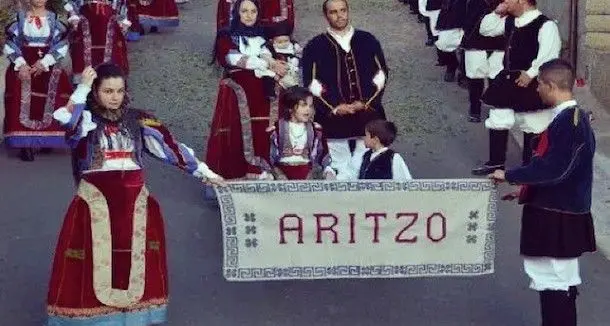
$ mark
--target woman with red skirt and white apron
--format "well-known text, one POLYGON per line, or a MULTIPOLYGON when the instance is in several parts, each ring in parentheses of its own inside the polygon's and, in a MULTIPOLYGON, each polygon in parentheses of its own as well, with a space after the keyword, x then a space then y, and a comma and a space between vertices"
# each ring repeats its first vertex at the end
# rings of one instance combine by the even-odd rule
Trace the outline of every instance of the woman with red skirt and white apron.
POLYGON ((57 123, 53 121, 52 115, 55 110, 66 103, 72 87, 66 74, 57 62, 67 54, 68 47, 65 41, 66 27, 58 19, 56 14, 46 9, 46 1, 32 1, 28 12, 18 12, 16 20, 7 27, 7 38, 3 51, 11 62, 6 72, 4 101, 5 113, 3 134, 8 147, 20 149, 20 158, 25 161, 34 161, 34 150, 41 149, 61 148, 66 147, 64 139, 64 132, 57 123))
POLYGON ((73 173, 78 185, 78 190, 65 216, 56 248, 48 295, 48 326, 86 325, 141 326, 159 324, 167 321, 168 283, 163 222, 158 203, 149 193, 144 183, 142 154, 146 153, 209 183, 222 184, 223 180, 197 159, 190 147, 176 141, 160 121, 144 111, 130 108, 125 97, 125 78, 120 68, 113 64, 103 64, 94 71, 90 66, 84 70, 82 82, 71 96, 68 104, 55 112, 54 117, 66 130, 66 139, 72 150, 73 173))

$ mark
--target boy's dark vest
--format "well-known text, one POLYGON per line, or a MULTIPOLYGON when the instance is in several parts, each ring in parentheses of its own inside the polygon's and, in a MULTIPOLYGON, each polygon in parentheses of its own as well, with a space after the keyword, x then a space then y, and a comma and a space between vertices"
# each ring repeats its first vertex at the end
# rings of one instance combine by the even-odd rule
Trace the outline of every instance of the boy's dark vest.
POLYGON ((389 149, 375 157, 371 162, 372 150, 369 150, 364 154, 362 163, 359 174, 359 179, 393 179, 392 168, 393 157, 395 152, 389 149))

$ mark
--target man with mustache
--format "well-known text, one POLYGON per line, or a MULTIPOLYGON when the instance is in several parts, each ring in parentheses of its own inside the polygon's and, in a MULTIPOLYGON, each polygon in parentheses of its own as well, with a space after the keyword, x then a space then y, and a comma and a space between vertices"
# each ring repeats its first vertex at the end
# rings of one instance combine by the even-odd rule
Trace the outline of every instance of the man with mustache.
POLYGON ((365 134, 364 128, 367 123, 376 119, 385 119, 382 98, 388 71, 379 41, 370 33, 356 29, 350 25, 348 0, 326 0, 323 4, 323 12, 328 23, 327 31, 313 38, 305 47, 302 62, 304 84, 315 96, 316 121, 321 124, 328 139, 328 146, 332 161, 331 167, 338 172, 337 179, 341 180, 356 179, 365 149, 363 138, 365 134))

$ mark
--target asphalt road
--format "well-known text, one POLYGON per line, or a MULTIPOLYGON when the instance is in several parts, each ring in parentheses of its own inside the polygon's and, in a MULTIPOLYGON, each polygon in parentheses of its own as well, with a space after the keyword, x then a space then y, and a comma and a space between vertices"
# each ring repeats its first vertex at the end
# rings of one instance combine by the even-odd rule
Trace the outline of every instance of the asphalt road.
MULTIPOLYGON (((497 224, 496 271, 493 275, 471 278, 436 278, 373 280, 349 280, 231 283, 224 280, 221 269, 222 255, 220 218, 216 204, 203 199, 201 185, 194 179, 153 160, 147 160, 147 178, 151 191, 160 202, 165 216, 170 276, 170 325, 255 326, 295 326, 316 325, 329 326, 442 325, 513 326, 538 324, 538 295, 529 289, 518 252, 519 207, 501 202, 497 224)), ((484 127, 466 122, 467 94, 455 85, 441 82, 441 69, 434 67, 434 51, 423 46, 425 32, 402 4, 388 0, 352 0, 352 9, 355 26, 374 32, 382 42, 392 72, 385 98, 387 114, 400 125, 401 133, 396 149, 402 152, 416 178, 449 178, 470 177, 469 169, 486 155, 487 142, 484 127)), ((1 151, 0 156, 0 326, 43 325, 45 318, 45 300, 53 250, 64 213, 74 193, 68 156, 64 153, 39 156, 35 162, 23 163, 12 153, 1 151)), ((176 30, 147 36, 137 44, 130 44, 132 74, 129 87, 137 106, 151 109, 172 128, 180 139, 202 153, 214 103, 219 72, 207 65, 213 36, 215 5, 208 0, 193 0, 182 7, 183 24, 176 30)), ((583 283, 579 300, 580 324, 586 326, 610 326, 610 277, 610 265, 601 255, 593 254, 582 259, 583 283)), ((297 1, 298 39, 305 40, 324 29, 318 1, 297 1)), ((510 154, 511 163, 517 164, 520 154, 513 143, 510 154)))

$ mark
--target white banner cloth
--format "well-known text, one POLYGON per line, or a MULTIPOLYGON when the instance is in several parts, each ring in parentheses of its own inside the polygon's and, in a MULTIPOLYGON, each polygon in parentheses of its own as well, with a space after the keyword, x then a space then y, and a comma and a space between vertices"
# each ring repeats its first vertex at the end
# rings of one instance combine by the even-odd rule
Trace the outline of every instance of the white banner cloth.
POLYGON ((221 209, 224 247, 224 276, 231 281, 280 280, 291 279, 376 278, 424 277, 437 276, 472 276, 493 273, 495 252, 494 227, 496 211, 496 189, 489 180, 464 179, 460 180, 415 180, 406 182, 378 181, 337 182, 317 181, 234 182, 225 187, 216 188, 218 201, 221 209))

